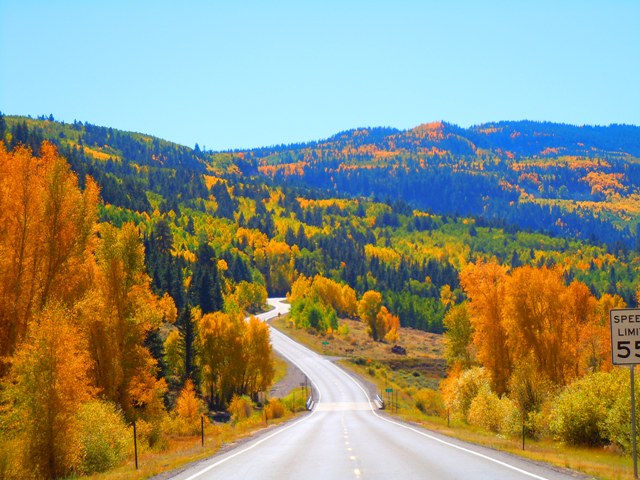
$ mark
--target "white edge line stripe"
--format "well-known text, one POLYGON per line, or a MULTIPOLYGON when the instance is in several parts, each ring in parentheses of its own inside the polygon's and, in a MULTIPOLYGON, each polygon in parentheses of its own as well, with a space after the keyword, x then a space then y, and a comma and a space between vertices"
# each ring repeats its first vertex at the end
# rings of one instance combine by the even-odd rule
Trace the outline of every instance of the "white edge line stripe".
MULTIPOLYGON (((484 459, 538 480, 550 480, 545 477, 540 476, 486 455, 472 450, 446 441, 429 434, 425 432, 404 424, 395 421, 382 416, 377 413, 366 391, 360 383, 342 369, 334 364, 331 364, 343 375, 356 385, 363 393, 368 401, 371 412, 379 419, 389 423, 406 429, 437 442, 450 447, 484 459)), ((272 329, 282 336, 290 340, 287 336, 275 329, 272 329)), ((296 364, 290 358, 289 360, 296 364)), ((308 348, 303 346, 304 349, 308 348)), ((320 393, 318 389, 319 397, 320 393)), ((315 354, 316 352, 311 352, 315 354)))
POLYGON ((202 475, 212 469, 246 452, 251 450, 257 446, 270 439, 306 420, 312 416, 314 412, 312 414, 296 422, 279 429, 271 434, 261 439, 250 445, 250 446, 230 455, 210 465, 196 473, 185 479, 186 480, 192 480, 202 475))
MULTIPOLYGON (((285 426, 281 428, 269 435, 260 439, 246 448, 227 456, 186 478, 185 480, 192 480, 204 474, 214 468, 238 456, 251 450, 257 446, 295 426, 311 418, 316 413, 316 409, 314 409, 309 416, 304 417, 300 420, 285 426)), ((317 386, 309 376, 302 366, 297 364, 283 352, 278 352, 299 368, 309 379, 318 393, 318 403, 321 397, 321 393, 317 386)), ((275 329, 272 329, 289 341, 290 339, 280 332, 275 329)))
MULTIPOLYGON (((456 445, 433 436, 427 433, 384 417, 380 415, 376 412, 366 391, 360 383, 342 369, 334 365, 337 370, 357 386, 363 393, 368 400, 370 409, 374 416, 381 420, 413 432, 447 446, 484 459, 538 480, 549 480, 545 477, 542 477, 504 462, 475 451, 456 445)), ((259 440, 252 444, 248 447, 239 451, 220 460, 185 479, 186 480, 192 480, 202 475, 212 469, 250 450, 285 431, 309 419, 317 412, 315 408, 310 415, 296 422, 286 426, 259 440)), ((321 393, 317 386, 302 367, 296 363, 283 352, 279 352, 298 367, 309 379, 316 389, 318 393, 318 404, 320 401, 321 393)), ((275 329, 272 329, 287 339, 288 337, 275 329)))
MULTIPOLYGON (((487 460, 495 463, 518 472, 530 477, 540 480, 550 480, 545 477, 542 477, 504 462, 483 454, 449 442, 438 438, 420 430, 384 417, 378 414, 373 407, 370 399, 369 401, 371 412, 378 418, 392 424, 414 432, 420 435, 445 445, 487 460)), ((336 367, 339 371, 353 382, 364 393, 366 398, 368 398, 368 394, 361 384, 339 367, 336 367)))
MULTIPOLYGON (((429 434, 425 432, 404 424, 395 421, 382 416, 377 413, 370 399, 368 394, 361 384, 341 368, 332 363, 333 367, 357 386, 363 393, 368 401, 371 412, 379 419, 394 425, 398 426, 445 445, 489 461, 538 480, 550 480, 546 478, 527 471, 515 466, 475 451, 446 441, 429 434)), ((275 329, 272 329, 286 339, 291 340, 287 336, 275 329)), ((308 376, 306 372, 296 364, 304 373, 308 376)), ((317 352, 309 351, 312 353, 317 355, 317 352)), ((295 362, 287 357, 291 362, 295 364, 295 362)), ((320 391, 316 388, 320 398, 320 391)), ((310 379, 314 385, 316 384, 310 379)), ((303 346, 304 349, 308 349, 303 346)))

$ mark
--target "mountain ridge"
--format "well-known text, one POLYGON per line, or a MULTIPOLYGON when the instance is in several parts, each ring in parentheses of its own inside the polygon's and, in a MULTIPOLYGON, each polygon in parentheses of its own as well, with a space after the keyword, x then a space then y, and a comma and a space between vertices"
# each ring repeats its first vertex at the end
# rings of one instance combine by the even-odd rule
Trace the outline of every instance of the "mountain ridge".
POLYGON ((228 179, 252 177, 273 183, 314 189, 321 195, 403 200, 413 207, 444 215, 471 215, 488 221, 513 225, 520 229, 539 231, 549 234, 614 244, 619 241, 631 247, 635 246, 640 214, 640 127, 632 125, 579 126, 549 122, 519 121, 492 122, 466 128, 442 121, 425 123, 404 131, 388 127, 360 128, 340 132, 324 140, 238 151, 215 152, 193 149, 151 136, 78 122, 64 124, 45 117, 39 119, 6 117, 7 130, 3 136, 9 144, 26 143, 36 152, 41 139, 46 138, 56 143, 78 173, 92 175, 100 183, 106 201, 139 211, 150 210, 149 198, 137 176, 144 170, 149 171, 149 182, 152 192, 161 184, 171 185, 176 198, 164 198, 169 203, 207 197, 206 174, 228 179))
MULTIPOLYGON (((527 146, 531 143, 543 147, 539 152, 523 151, 521 155, 541 154, 545 156, 550 156, 559 152, 543 152, 545 148, 564 147, 567 153, 571 153, 570 147, 584 147, 588 145, 604 152, 617 148, 619 153, 640 157, 640 126, 624 124, 594 125, 576 125, 563 123, 520 120, 510 121, 488 122, 466 128, 444 121, 428 122, 403 130, 390 127, 360 127, 339 132, 327 138, 313 141, 247 149, 237 149, 233 152, 273 150, 301 147, 326 145, 341 141, 357 145, 363 145, 383 141, 407 139, 419 139, 418 146, 434 145, 455 137, 461 137, 472 143, 475 150, 497 147, 505 151, 505 146, 518 147, 525 139, 527 146), (567 138, 571 139, 571 145, 566 143, 567 138)), ((583 153, 591 155, 586 149, 583 153)))

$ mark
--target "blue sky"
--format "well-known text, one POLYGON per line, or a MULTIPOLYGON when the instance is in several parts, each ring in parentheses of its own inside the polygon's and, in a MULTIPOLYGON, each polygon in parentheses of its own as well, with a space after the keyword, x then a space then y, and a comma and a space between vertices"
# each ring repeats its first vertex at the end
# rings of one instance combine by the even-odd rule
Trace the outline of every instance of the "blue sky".
POLYGON ((640 123, 640 0, 466 1, 270 1, 0 0, 0 112, 37 116, 51 113, 58 119, 69 122, 77 120, 155 135, 190 146, 196 143, 209 149, 244 148, 319 139, 347 129, 370 126, 389 126, 403 129, 441 119, 464 127, 489 121, 531 119, 579 124, 640 123))

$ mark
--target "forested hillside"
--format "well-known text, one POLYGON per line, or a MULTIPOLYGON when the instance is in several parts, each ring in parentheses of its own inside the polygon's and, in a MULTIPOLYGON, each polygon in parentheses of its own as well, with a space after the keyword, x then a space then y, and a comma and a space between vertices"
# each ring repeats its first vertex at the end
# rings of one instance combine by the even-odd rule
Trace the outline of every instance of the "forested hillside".
MULTIPOLYGON (((637 304, 640 251, 635 240, 638 220, 639 139, 638 127, 579 127, 521 122, 486 125, 465 130, 446 124, 427 124, 405 132, 388 129, 353 130, 321 142, 240 152, 213 152, 189 148, 145 135, 82 123, 65 124, 50 118, 0 117, 0 249, 3 253, 0 265, 0 383, 2 387, 0 418, 0 470, 17 462, 10 452, 24 451, 42 477, 97 471, 118 463, 91 463, 75 454, 86 439, 48 436, 90 431, 94 416, 123 430, 125 421, 140 421, 149 447, 162 443, 162 426, 177 431, 201 411, 229 408, 241 394, 255 397, 270 386, 274 373, 266 326, 256 321, 245 323, 242 318, 263 308, 267 295, 290 297, 294 325, 322 335, 347 335, 340 318, 361 317, 375 342, 402 342, 400 326, 446 334, 450 375, 442 390, 452 410, 467 418, 470 399, 458 405, 460 392, 481 372, 487 395, 517 395, 516 387, 526 388, 527 365, 545 376, 534 388, 549 394, 592 372, 611 368, 603 338, 608 307, 637 304), (571 312, 580 327, 569 333, 556 322, 571 312), (577 361, 561 368, 557 365, 558 352, 577 361), (38 382, 44 372, 49 380, 45 390, 38 382), (540 326, 522 335, 523 324, 540 326), (541 314, 534 306, 549 304, 541 314)), ((539 415, 543 401, 523 399, 522 414, 539 415)), ((599 440, 614 442, 606 431, 599 440)))
POLYGON ((204 239, 224 265, 221 273, 227 283, 260 282, 273 295, 285 295, 298 275, 312 277, 318 274, 352 286, 360 296, 370 288, 382 292, 386 303, 405 325, 440 332, 445 309, 440 294, 445 287, 456 294, 460 269, 481 255, 509 265, 564 266, 566 278, 583 280, 595 295, 618 293, 630 304, 635 304, 636 260, 636 191, 640 130, 636 126, 583 127, 525 122, 485 125, 466 130, 443 123, 425 125, 403 132, 391 129, 353 130, 316 143, 242 152, 215 153, 184 147, 151 137, 82 123, 64 124, 48 119, 7 117, 4 135, 9 146, 24 142, 37 152, 43 137, 54 142, 82 181, 87 173, 98 183, 104 203, 100 207, 100 217, 118 225, 130 220, 144 228, 148 263, 157 293, 170 292, 180 308, 183 295, 167 284, 183 277, 204 239), (153 246, 153 229, 167 229, 171 244, 164 248, 171 262, 162 259, 153 246), (163 273, 170 263, 177 273, 163 273), (368 198, 344 195, 362 193, 368 198))
POLYGON ((446 215, 455 214, 481 216, 485 219, 552 234, 614 244, 618 241, 635 247, 639 208, 637 185, 640 178, 640 127, 619 125, 596 127, 530 122, 502 122, 463 129, 451 124, 438 122, 424 125, 405 131, 378 128, 352 130, 315 143, 260 149, 240 153, 243 159, 252 161, 262 174, 289 184, 312 186, 334 194, 401 199, 415 207, 446 215))

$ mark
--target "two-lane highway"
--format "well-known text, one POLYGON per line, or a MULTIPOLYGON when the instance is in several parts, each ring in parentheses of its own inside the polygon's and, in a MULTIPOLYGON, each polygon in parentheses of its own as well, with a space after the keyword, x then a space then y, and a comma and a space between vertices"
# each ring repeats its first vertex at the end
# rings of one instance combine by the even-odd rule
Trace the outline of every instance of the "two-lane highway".
MULTIPOLYGON (((567 479, 581 477, 537 464, 509 455, 444 437, 424 429, 400 422, 379 413, 360 384, 329 360, 311 351, 272 328, 271 336, 274 349, 294 363, 308 376, 316 391, 316 406, 311 413, 224 453, 190 467, 173 478, 182 480, 211 479, 373 479, 567 479)), ((265 320, 288 311, 288 306, 277 299, 269 299, 275 309, 259 317, 265 320)))

